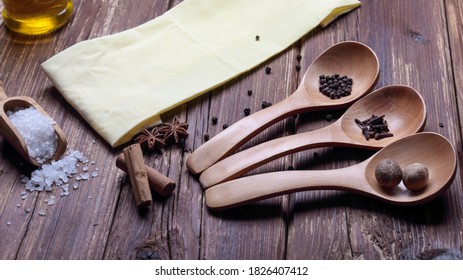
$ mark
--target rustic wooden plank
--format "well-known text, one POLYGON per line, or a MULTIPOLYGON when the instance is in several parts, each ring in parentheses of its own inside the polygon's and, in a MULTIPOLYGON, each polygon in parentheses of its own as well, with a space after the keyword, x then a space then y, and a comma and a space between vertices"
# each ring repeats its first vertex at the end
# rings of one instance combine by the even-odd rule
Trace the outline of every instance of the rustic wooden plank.
POLYGON ((2 165, 3 174, 9 174, 5 180, 6 188, 2 188, 2 220, 11 220, 11 225, 7 227, 2 224, 0 231, 4 237, 1 242, 1 259, 99 259, 103 258, 117 202, 121 192, 118 181, 122 173, 114 165, 116 151, 110 148, 83 120, 76 111, 72 109, 53 87, 40 68, 40 63, 54 54, 79 41, 121 31, 145 22, 166 10, 169 2, 131 1, 87 1, 75 3, 76 11, 71 23, 58 32, 46 37, 34 38, 18 36, 3 29, 0 38, 2 43, 1 54, 3 59, 0 67, 1 79, 5 81, 5 86, 15 95, 27 95, 37 100, 61 126, 68 137, 69 147, 80 150, 96 163, 92 168, 98 167, 100 176, 85 182, 79 182, 79 189, 61 200, 57 189, 53 194, 58 198, 56 204, 49 207, 43 202, 50 198, 50 193, 30 194, 23 203, 20 198, 24 187, 19 181, 19 174, 26 173, 27 169, 16 163, 16 154, 7 150, 12 149, 3 142, 2 165), (39 216, 38 212, 42 209, 46 210, 46 216, 39 216), (32 209, 30 213, 25 212, 26 206, 32 209), (21 208, 15 205, 22 202, 21 208))
MULTIPOLYGON (((214 213, 206 209, 204 213, 204 241, 203 256, 207 259, 283 259, 285 254, 286 219, 285 209, 285 197, 274 199, 236 210, 214 213), (259 238, 249 238, 255 235, 259 238)), ((297 73, 295 69, 296 62, 297 46, 289 49, 282 54, 258 67, 253 71, 212 93, 209 116, 209 126, 204 133, 208 133, 212 137, 222 130, 222 123, 231 124, 244 117, 244 108, 250 108, 254 112, 262 109, 262 102, 267 101, 273 104, 284 99, 296 89, 296 79, 297 73), (217 116, 219 120, 217 125, 211 125, 210 120, 213 116, 217 116), (264 72, 265 67, 271 67, 272 71, 269 75, 264 72), (248 90, 252 90, 252 96, 247 95, 248 90)), ((291 133, 291 122, 295 121, 291 118, 275 125, 264 131, 242 148, 243 149, 260 142, 291 133)), ((286 158, 282 158, 249 173, 266 172, 288 167, 290 161, 286 158)))
MULTIPOLYGON (((384 259, 421 258, 442 251, 452 251, 456 248, 461 248, 461 222, 457 217, 461 216, 461 180, 459 175, 448 192, 440 199, 430 204, 409 209, 396 207, 352 195, 333 192, 320 192, 297 194, 291 198, 296 203, 293 222, 290 226, 288 241, 288 258, 303 259, 343 259, 347 258, 362 259, 384 259), (317 208, 322 205, 329 205, 322 211, 317 208), (306 203, 317 203, 307 207, 306 203)), ((452 77, 445 26, 444 6, 442 1, 434 1, 420 2, 419 6, 401 1, 362 1, 362 7, 356 11, 356 17, 347 17, 348 21, 337 21, 331 32, 320 33, 325 37, 316 42, 330 42, 334 39, 352 39, 364 42, 377 52, 381 65, 381 77, 377 87, 396 83, 409 85, 416 88, 423 96, 428 107, 428 117, 425 130, 441 133, 456 145, 460 140, 458 121, 456 117, 455 93, 451 86, 452 77)), ((367 157, 365 152, 333 149, 332 153, 333 159, 327 165, 333 168, 355 163, 343 160, 348 155, 358 154, 354 159, 360 160, 367 157)), ((304 163, 316 161, 315 157, 309 155, 298 160, 304 163)), ((302 52, 313 50, 309 39, 302 52)), ((302 131, 313 127, 300 125, 302 131)), ((457 252, 456 256, 461 256, 461 252, 457 252)))

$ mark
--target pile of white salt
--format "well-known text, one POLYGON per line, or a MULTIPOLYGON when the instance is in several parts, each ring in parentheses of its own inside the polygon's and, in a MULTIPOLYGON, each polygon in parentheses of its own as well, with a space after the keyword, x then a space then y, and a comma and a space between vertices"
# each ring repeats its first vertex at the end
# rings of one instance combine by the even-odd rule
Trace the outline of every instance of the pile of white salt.
POLYGON ((7 112, 9 119, 18 130, 25 141, 27 146, 29 155, 41 164, 51 158, 54 154, 57 148, 57 136, 53 126, 56 122, 54 120, 36 110, 34 107, 29 107, 7 112))

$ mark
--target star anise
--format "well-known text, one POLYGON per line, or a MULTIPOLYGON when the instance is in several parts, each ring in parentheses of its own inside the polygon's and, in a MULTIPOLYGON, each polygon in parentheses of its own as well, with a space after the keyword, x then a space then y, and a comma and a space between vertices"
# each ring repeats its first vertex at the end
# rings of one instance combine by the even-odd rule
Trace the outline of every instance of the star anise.
POLYGON ((172 123, 163 123, 163 124, 159 130, 160 133, 164 134, 164 138, 163 139, 165 143, 171 142, 174 139, 175 143, 179 143, 180 139, 184 139, 188 137, 188 133, 187 131, 188 127, 188 123, 181 123, 178 118, 179 117, 175 116, 172 123))
POLYGON ((150 130, 146 129, 143 129, 140 135, 135 138, 135 141, 140 144, 146 144, 148 150, 159 149, 163 148, 165 146, 164 137, 162 133, 160 133, 159 129, 160 128, 156 127, 150 130))

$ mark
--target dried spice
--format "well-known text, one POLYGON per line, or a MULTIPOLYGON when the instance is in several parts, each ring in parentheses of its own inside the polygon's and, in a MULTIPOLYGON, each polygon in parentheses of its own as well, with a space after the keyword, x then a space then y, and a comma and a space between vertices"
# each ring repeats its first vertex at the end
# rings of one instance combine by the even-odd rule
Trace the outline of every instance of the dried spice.
POLYGON ((264 68, 266 69, 265 70, 266 74, 270 74, 272 69, 270 69, 272 68, 268 66, 264 68))
POLYGON ((214 116, 214 117, 211 118, 211 121, 213 125, 216 125, 218 121, 218 118, 214 116))
POLYGON ((154 128, 150 130, 146 129, 143 129, 140 135, 135 138, 135 142, 141 145, 146 145, 147 149, 149 150, 160 149, 164 147, 165 145, 164 138, 164 134, 160 133, 158 127, 154 128))
POLYGON ((333 76, 327 75, 319 75, 319 91, 332 99, 338 99, 347 96, 351 94, 353 82, 352 78, 345 76, 341 76, 338 74, 331 75, 333 76))
POLYGON ((258 35, 256 35, 255 40, 258 41, 260 40, 260 36, 258 35))
POLYGON ((297 61, 301 61, 302 57, 302 55, 298 54, 296 57, 297 61))
POLYGON ((162 149, 165 145, 172 142, 179 143, 181 139, 184 139, 188 137, 188 133, 187 131, 188 127, 188 123, 181 123, 176 115, 171 123, 164 123, 160 126, 152 129, 143 129, 141 133, 134 140, 138 144, 145 145, 148 150, 158 150, 162 149))
POLYGON ((248 96, 251 96, 253 92, 251 91, 253 90, 248 90, 247 92, 248 96))
POLYGON ((389 130, 387 121, 384 119, 385 115, 377 116, 373 114, 371 118, 361 121, 359 119, 355 119, 356 124, 360 127, 364 136, 367 141, 372 138, 378 140, 389 137, 391 137, 394 135, 389 130))
POLYGON ((203 137, 205 142, 207 142, 210 138, 209 134, 204 134, 204 136, 203 137))
POLYGON ((246 116, 250 115, 251 111, 251 109, 249 108, 245 108, 243 112, 245 116, 246 116))
POLYGON ((261 105, 262 107, 262 109, 264 109, 271 106, 272 104, 272 103, 267 101, 263 101, 261 105))
POLYGON ((164 134, 164 142, 167 143, 174 141, 175 143, 179 143, 181 139, 184 139, 188 137, 188 133, 187 131, 188 127, 188 123, 181 123, 178 118, 179 117, 175 116, 172 123, 163 123, 160 128, 159 131, 160 133, 164 134))
POLYGON ((223 124, 222 128, 223 126, 223 130, 224 129, 228 128, 229 125, 227 124, 223 124))

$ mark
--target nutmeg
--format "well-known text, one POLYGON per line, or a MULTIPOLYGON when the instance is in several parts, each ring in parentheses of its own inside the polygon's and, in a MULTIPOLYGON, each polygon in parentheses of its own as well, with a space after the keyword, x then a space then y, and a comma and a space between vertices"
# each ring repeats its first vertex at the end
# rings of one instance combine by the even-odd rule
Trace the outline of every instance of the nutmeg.
POLYGON ((427 184, 429 179, 429 173, 428 169, 425 164, 419 163, 414 163, 405 167, 403 171, 402 179, 405 186, 407 188, 414 191, 420 190, 426 187, 427 184))
POLYGON ((375 175, 376 179, 381 186, 385 188, 392 188, 396 186, 401 182, 402 178, 402 170, 399 164, 394 161, 395 160, 389 159, 384 159, 378 163, 375 169, 375 175))

